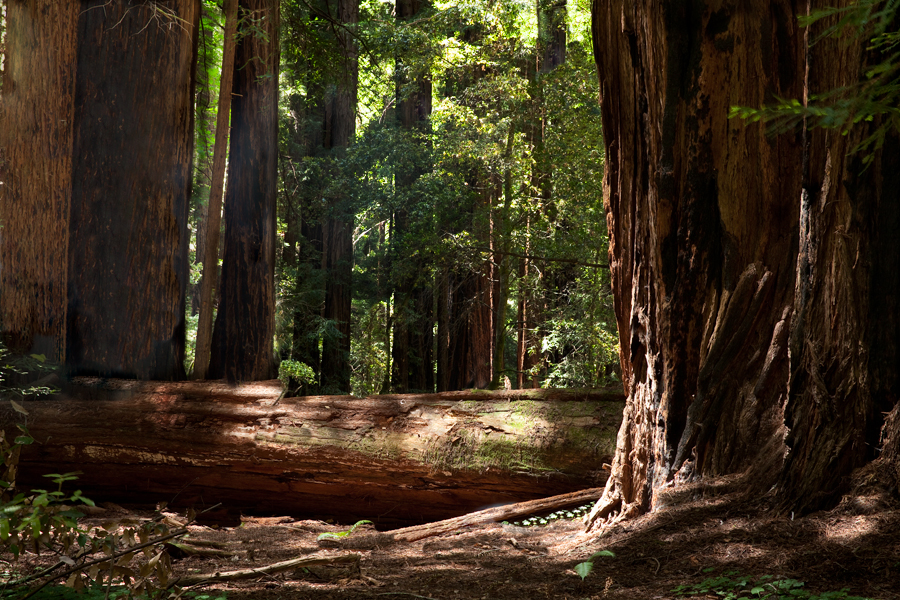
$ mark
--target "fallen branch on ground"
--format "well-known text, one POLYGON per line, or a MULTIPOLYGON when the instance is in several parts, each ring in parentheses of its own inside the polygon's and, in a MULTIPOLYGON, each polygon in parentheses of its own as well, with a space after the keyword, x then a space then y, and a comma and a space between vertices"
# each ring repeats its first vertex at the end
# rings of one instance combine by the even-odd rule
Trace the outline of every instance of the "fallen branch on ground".
POLYGON ((351 537, 341 541, 344 548, 365 548, 397 542, 410 542, 455 531, 467 526, 507 520, 536 513, 547 512, 560 508, 597 500, 603 492, 603 488, 591 488, 575 492, 491 508, 440 521, 398 529, 388 532, 351 537))
POLYGON ((314 555, 297 558, 261 567, 225 572, 217 572, 182 576, 171 584, 183 587, 202 584, 248 579, 299 568, 319 565, 349 563, 358 563, 360 559, 360 554, 344 554, 332 556, 318 556, 314 555))

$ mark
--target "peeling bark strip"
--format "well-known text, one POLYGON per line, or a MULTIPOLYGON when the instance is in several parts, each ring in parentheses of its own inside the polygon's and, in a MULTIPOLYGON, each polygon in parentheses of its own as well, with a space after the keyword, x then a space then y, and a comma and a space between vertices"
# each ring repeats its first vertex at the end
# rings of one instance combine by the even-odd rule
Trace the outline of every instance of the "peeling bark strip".
POLYGON ((777 96, 791 98, 803 96, 803 59, 806 48, 796 20, 802 3, 782 0, 759 3, 594 1, 593 34, 600 81, 607 164, 603 183, 609 223, 611 272, 626 392, 629 396, 610 481, 591 519, 614 515, 629 516, 652 508, 656 491, 680 473, 714 475, 744 469, 756 456, 772 465, 780 460, 779 426, 787 373, 787 332, 792 304, 803 147, 801 132, 770 138, 761 126, 726 118, 731 105, 761 106, 777 96))
MULTIPOLYGON (((602 485, 606 476, 602 466, 611 459, 623 404, 621 392, 567 392, 538 390, 354 397, 330 396, 278 399, 282 389, 278 381, 234 386, 218 382, 164 383, 80 379, 55 401, 25 402, 31 434, 40 442, 23 450, 18 483, 23 487, 45 485, 44 473, 82 471, 77 485, 89 497, 120 502, 210 505, 218 502, 249 513, 270 513, 373 520, 381 526, 406 525, 456 516, 487 505, 532 499, 602 485)), ((7 405, 0 407, 0 422, 7 429, 21 417, 7 405)))

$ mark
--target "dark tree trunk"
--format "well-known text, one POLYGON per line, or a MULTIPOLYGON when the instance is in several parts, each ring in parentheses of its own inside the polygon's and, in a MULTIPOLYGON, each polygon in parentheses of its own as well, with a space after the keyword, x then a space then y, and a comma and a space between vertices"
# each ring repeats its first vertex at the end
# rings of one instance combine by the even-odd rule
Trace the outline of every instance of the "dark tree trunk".
POLYGON ((240 39, 236 49, 228 180, 224 212, 225 223, 224 256, 220 281, 221 296, 213 336, 209 377, 243 381, 268 379, 274 375, 273 348, 275 300, 274 295, 277 171, 277 115, 279 59, 279 4, 273 0, 240 0, 238 17, 252 24, 240 39))
POLYGON ((757 461, 760 485, 771 484, 783 457, 781 408, 786 399, 788 338, 794 295, 803 141, 800 131, 772 137, 760 125, 727 119, 731 105, 760 106, 779 98, 803 97, 805 41, 795 19, 806 3, 779 0, 760 4, 696 2, 597 2, 593 6, 593 33, 600 80, 607 157, 604 184, 610 230, 610 262, 627 404, 611 478, 591 518, 633 515, 657 505, 659 489, 676 478, 737 472, 757 461))
POLYGON ((78 62, 75 90, 72 193, 68 240, 68 300, 66 365, 74 372, 170 380, 184 376, 185 295, 188 272, 188 238, 187 221, 192 149, 192 69, 199 4, 192 0, 174 2, 172 16, 161 17, 149 6, 99 0, 79 5, 78 62))
MULTIPOLYGON (((538 0, 537 5, 538 39, 535 50, 537 68, 531 70, 531 86, 532 114, 529 126, 534 160, 530 182, 540 197, 542 214, 552 229, 556 227, 557 213, 553 196, 552 158, 545 149, 545 139, 551 122, 546 111, 544 97, 545 77, 566 61, 567 22, 566 0, 538 0)), ((548 358, 540 349, 546 328, 545 321, 556 309, 559 296, 556 291, 562 275, 552 266, 544 264, 535 284, 538 288, 530 294, 525 288, 520 295, 520 311, 524 318, 520 322, 518 361, 520 371, 530 370, 540 363, 547 363, 548 358)), ((541 376, 532 375, 528 383, 529 387, 539 387, 541 376)), ((523 385, 526 378, 520 374, 523 385)))
MULTIPOLYGON (((392 367, 392 389, 396 392, 403 393, 411 390, 434 391, 433 360, 433 332, 432 285, 421 276, 429 270, 421 257, 413 261, 405 260, 395 294, 395 314, 393 326, 392 367)), ((412 81, 400 79, 397 83, 396 95, 399 126, 408 131, 426 128, 431 114, 432 96, 431 81, 422 75, 412 81)), ((415 18, 427 3, 420 0, 397 0, 395 17, 399 23, 415 18)), ((406 195, 421 174, 421 169, 406 167, 406 171, 397 171, 395 178, 398 195, 406 195)), ((404 205, 395 216, 395 237, 403 244, 405 237, 410 234, 409 211, 404 205)), ((403 72, 405 66, 399 63, 397 72, 403 72)), ((412 197, 408 202, 420 202, 418 198, 412 197)), ((406 240, 405 247, 413 245, 406 240)))
MULTIPOLYGON (((884 417, 900 399, 900 249, 897 236, 900 229, 900 143, 895 133, 889 136, 867 170, 862 163, 865 153, 847 153, 872 132, 872 125, 861 125, 847 137, 834 131, 814 130, 810 133, 808 166, 800 209, 800 237, 796 294, 790 339, 791 373, 785 419, 789 452, 780 481, 784 507, 804 511, 824 508, 846 489, 850 472, 875 457, 884 417)), ((883 55, 867 56, 864 39, 849 44, 846 40, 825 39, 809 48, 809 94, 816 94, 855 84, 867 69, 867 58, 875 65, 883 60, 883 55)), ((809 36, 816 37, 825 25, 819 23, 809 36)))
POLYGON ((567 16, 566 0, 538 0, 537 5, 538 33, 538 49, 540 61, 540 72, 547 73, 566 62, 567 26, 566 22, 567 16))
POLYGON ((71 199, 73 123, 76 62, 76 36, 79 7, 77 3, 59 4, 51 0, 26 2, 15 0, 6 3, 6 33, 5 62, 0 91, 0 255, 0 326, 9 347, 17 351, 44 354, 51 362, 65 361, 66 336, 68 223, 71 199))
MULTIPOLYGON (((351 303, 351 286, 353 251, 352 237, 353 227, 353 215, 347 196, 343 195, 331 201, 328 215, 323 225, 323 239, 324 249, 323 266, 326 270, 324 318, 334 323, 337 335, 326 335, 323 340, 321 382, 323 389, 333 393, 350 393, 351 303)), ((355 136, 358 68, 356 42, 345 29, 337 29, 337 37, 342 53, 342 68, 335 84, 331 110, 326 112, 326 120, 330 111, 330 121, 326 126, 330 131, 330 148, 343 150, 351 144, 355 136)), ((359 0, 336 0, 336 14, 339 21, 352 29, 358 21, 359 9, 359 0)))

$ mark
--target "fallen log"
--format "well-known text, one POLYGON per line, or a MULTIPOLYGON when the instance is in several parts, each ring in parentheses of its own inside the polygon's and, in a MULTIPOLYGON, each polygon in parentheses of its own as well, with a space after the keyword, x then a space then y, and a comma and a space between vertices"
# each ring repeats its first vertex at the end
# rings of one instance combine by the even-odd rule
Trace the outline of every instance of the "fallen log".
MULTIPOLYGON (((233 510, 251 514, 284 514, 308 518, 333 518, 342 522, 370 518, 380 529, 433 521, 471 512, 485 506, 538 498, 602 485, 607 477, 603 467, 613 454, 624 401, 620 391, 562 391, 544 390, 448 392, 442 394, 282 398, 280 381, 235 385, 218 382, 146 382, 78 378, 51 400, 23 402, 29 430, 38 443, 23 449, 19 471, 20 487, 47 487, 43 474, 81 471, 77 486, 92 499, 143 505, 164 501, 171 505, 203 507, 219 502, 233 510)), ((26 419, 6 402, 0 404, 0 422, 6 430, 26 419)))

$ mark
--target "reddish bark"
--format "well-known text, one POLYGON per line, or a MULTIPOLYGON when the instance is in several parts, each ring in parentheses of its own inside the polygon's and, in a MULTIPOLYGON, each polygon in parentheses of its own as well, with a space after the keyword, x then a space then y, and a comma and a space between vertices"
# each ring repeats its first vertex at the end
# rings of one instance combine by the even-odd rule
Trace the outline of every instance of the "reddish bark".
MULTIPOLYGON (((19 486, 44 487, 43 473, 81 471, 77 486, 91 499, 144 504, 166 501, 173 506, 207 506, 220 502, 233 511, 379 520, 383 524, 408 524, 462 514, 490 504, 513 502, 597 486, 605 480, 604 463, 609 461, 622 406, 621 391, 572 392, 544 391, 360 397, 330 396, 279 399, 282 387, 277 380, 237 386, 218 382, 169 383, 79 379, 58 399, 22 403, 28 414, 29 431, 39 443, 23 448, 18 475, 19 486)), ((0 427, 8 431, 24 418, 7 403, 0 406, 0 427)))

